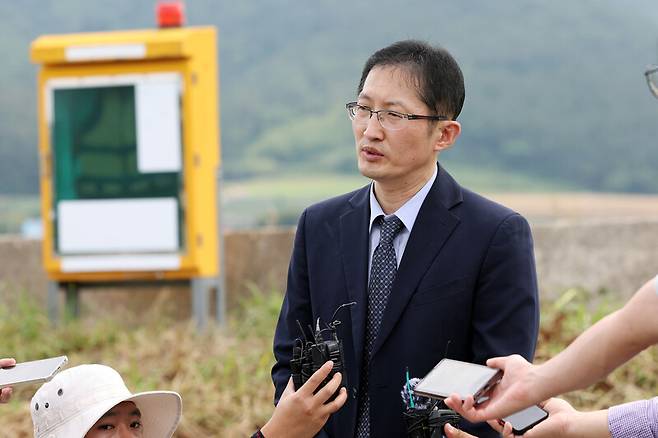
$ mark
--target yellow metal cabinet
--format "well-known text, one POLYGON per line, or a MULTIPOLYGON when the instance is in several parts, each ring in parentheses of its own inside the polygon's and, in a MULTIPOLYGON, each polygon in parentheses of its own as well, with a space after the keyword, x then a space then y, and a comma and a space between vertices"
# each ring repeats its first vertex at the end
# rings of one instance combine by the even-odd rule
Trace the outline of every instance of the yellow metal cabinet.
MULTIPOLYGON (((214 288, 218 291, 218 319, 223 311, 221 238, 218 209, 220 166, 216 30, 211 27, 181 28, 41 36, 31 46, 32 61, 40 65, 38 84, 38 106, 41 206, 44 226, 43 255, 44 267, 55 291, 63 284, 164 280, 191 280, 194 294, 194 308, 201 325, 205 324, 207 289, 214 288)), ((56 291, 50 297, 56 313, 56 291)))

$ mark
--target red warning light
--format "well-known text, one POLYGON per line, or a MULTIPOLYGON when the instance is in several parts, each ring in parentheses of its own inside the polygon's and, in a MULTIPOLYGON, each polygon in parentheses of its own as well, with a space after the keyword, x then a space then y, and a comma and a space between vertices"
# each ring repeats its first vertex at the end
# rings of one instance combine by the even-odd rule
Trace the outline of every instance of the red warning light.
POLYGON ((158 25, 160 28, 179 27, 183 25, 185 20, 184 13, 184 5, 182 1, 169 0, 171 1, 159 1, 157 4, 157 15, 158 25))

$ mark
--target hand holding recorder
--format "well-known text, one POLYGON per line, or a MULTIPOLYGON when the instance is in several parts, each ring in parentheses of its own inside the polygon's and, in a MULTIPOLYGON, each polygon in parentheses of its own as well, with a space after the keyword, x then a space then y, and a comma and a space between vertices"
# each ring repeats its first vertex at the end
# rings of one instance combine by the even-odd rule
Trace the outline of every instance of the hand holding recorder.
MULTIPOLYGON (((582 413, 576 410, 564 400, 556 398, 551 398, 540 406, 550 414, 548 418, 523 434, 522 438, 543 438, 564 437, 595 438, 607 436, 607 428, 601 428, 602 423, 605 427, 606 422, 597 421, 597 417, 605 415, 605 411, 582 413)), ((511 423, 493 420, 486 421, 492 428, 500 433, 502 438, 513 438, 518 435, 511 423)), ((475 438, 470 435, 453 427, 445 426, 446 438, 475 438)))
POLYGON ((446 400, 447 405, 472 422, 480 422, 492 419, 503 418, 513 413, 540 402, 549 398, 551 394, 543 394, 535 389, 534 383, 537 379, 534 366, 519 355, 512 356, 495 358, 487 360, 487 366, 501 370, 503 374, 499 382, 489 391, 487 400, 477 404, 474 397, 457 392, 450 395, 446 400))
MULTIPOLYGON (((501 424, 510 423, 510 431, 516 435, 523 434, 547 418, 549 413, 532 403, 520 405, 518 409, 494 416, 489 415, 482 419, 476 418, 474 413, 478 413, 480 408, 496 401, 496 394, 506 390, 502 385, 506 378, 513 381, 514 377, 509 375, 504 362, 500 367, 492 367, 499 363, 491 359, 486 366, 448 359, 443 359, 414 389, 415 393, 435 398, 445 398, 446 405, 470 421, 479 422, 493 418, 502 418, 501 424), (490 397, 495 399, 489 401, 490 397)), ((495 423, 489 423, 493 428, 499 430, 495 423)))
MULTIPOLYGON (((0 388, 0 403, 7 403, 11 396, 13 389, 10 387, 0 388)), ((9 367, 14 366, 16 362, 14 358, 4 358, 0 360, 0 368, 9 367)))
POLYGON ((347 393, 345 387, 340 387, 342 378, 340 373, 335 373, 326 385, 320 386, 330 374, 334 365, 332 361, 328 361, 318 370, 295 392, 292 376, 271 418, 261 429, 262 435, 268 438, 289 437, 306 437, 310 438, 316 435, 328 420, 329 416, 341 408, 347 399, 347 393), (334 398, 334 394, 339 394, 334 398))
POLYGON ((13 358, 5 359, 0 359, 0 403, 7 403, 13 391, 13 387, 24 384, 41 383, 51 380, 58 371, 66 364, 68 360, 66 356, 57 357, 28 362, 18 363, 13 358))

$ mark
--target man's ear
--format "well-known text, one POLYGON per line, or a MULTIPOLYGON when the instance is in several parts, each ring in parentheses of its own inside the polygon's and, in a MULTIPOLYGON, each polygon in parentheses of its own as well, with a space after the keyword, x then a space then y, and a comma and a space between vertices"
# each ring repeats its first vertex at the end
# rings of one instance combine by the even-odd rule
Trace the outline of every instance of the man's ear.
POLYGON ((443 124, 438 134, 435 143, 435 151, 440 152, 449 148, 456 140, 459 136, 461 132, 461 126, 459 122, 450 120, 445 122, 439 122, 443 124))

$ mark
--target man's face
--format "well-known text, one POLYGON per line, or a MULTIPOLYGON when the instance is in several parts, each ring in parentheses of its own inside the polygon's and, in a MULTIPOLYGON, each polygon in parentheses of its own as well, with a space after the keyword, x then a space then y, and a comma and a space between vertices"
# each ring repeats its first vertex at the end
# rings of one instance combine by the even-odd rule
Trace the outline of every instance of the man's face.
MULTIPOLYGON (((359 171, 365 176, 393 188, 411 185, 430 177, 434 169, 437 151, 441 150, 442 122, 437 122, 432 125, 426 120, 405 120, 402 128, 398 130, 384 130, 374 113, 366 125, 352 122, 353 132, 355 137, 359 171)), ((418 97, 409 75, 403 67, 393 66, 376 66, 369 73, 364 83, 363 89, 358 97, 357 103, 373 110, 387 109, 406 114, 431 115, 430 110, 418 97)))
POLYGON ((140 411, 133 402, 122 402, 111 409, 102 416, 86 434, 84 438, 141 438, 143 435, 143 430, 140 411))

